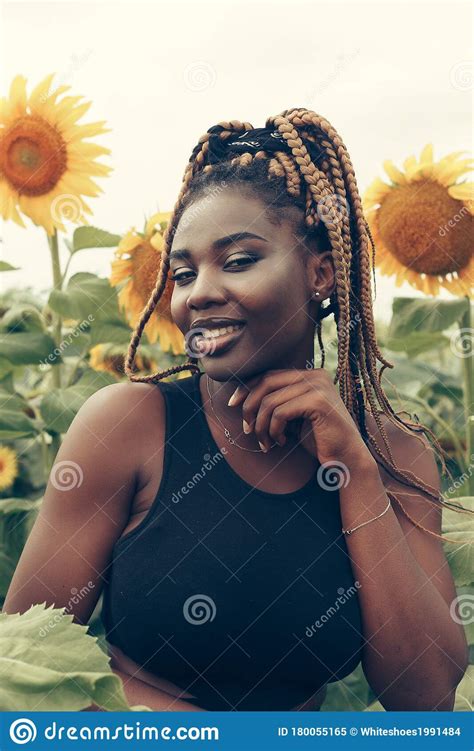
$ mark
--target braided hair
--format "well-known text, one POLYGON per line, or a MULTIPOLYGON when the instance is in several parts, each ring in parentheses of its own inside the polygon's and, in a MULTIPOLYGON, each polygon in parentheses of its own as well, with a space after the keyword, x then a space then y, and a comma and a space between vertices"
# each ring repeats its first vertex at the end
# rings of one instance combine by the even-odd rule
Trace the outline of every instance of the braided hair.
MULTIPOLYGON (((397 467, 380 413, 407 433, 423 432, 440 452, 441 448, 430 429, 410 419, 404 419, 394 411, 381 384, 383 370, 394 367, 382 354, 377 343, 372 303, 371 270, 374 266, 375 246, 363 210, 354 170, 347 149, 335 129, 324 117, 304 108, 291 108, 267 119, 265 128, 256 129, 248 122, 224 121, 213 126, 201 137, 193 150, 184 174, 179 195, 164 234, 164 244, 156 284, 131 338, 123 368, 130 381, 153 383, 184 370, 200 372, 196 358, 191 357, 184 363, 150 375, 138 376, 133 368, 134 358, 145 326, 162 295, 169 278, 169 257, 172 241, 183 213, 191 204, 215 186, 234 186, 254 197, 258 196, 267 207, 268 216, 278 216, 282 209, 299 208, 299 225, 297 231, 305 240, 316 239, 331 250, 335 274, 334 289, 325 308, 321 305, 315 325, 323 368, 325 355, 321 329, 321 320, 332 313, 337 327, 337 365, 334 379, 346 408, 354 415, 364 443, 372 447, 385 470, 400 482, 422 491, 430 503, 444 505, 466 513, 474 513, 443 498, 440 493, 410 472, 397 467), (388 459, 367 429, 365 410, 372 415, 386 449, 388 459)), ((395 494, 387 492, 415 526, 440 539, 447 539, 427 529, 411 517, 395 494)), ((447 466, 441 456, 443 472, 447 466)))

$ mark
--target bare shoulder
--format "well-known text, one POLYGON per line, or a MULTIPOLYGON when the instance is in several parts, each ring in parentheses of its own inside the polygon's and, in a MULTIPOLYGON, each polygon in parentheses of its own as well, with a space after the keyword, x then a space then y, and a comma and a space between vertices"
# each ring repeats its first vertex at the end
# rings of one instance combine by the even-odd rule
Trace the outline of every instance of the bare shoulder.
POLYGON ((117 427, 125 423, 128 427, 135 423, 140 424, 141 420, 152 412, 153 416, 163 413, 164 401, 162 393, 158 387, 153 384, 128 381, 124 381, 106 386, 100 389, 87 399, 81 408, 82 414, 92 418, 96 416, 98 420, 112 423, 117 427))

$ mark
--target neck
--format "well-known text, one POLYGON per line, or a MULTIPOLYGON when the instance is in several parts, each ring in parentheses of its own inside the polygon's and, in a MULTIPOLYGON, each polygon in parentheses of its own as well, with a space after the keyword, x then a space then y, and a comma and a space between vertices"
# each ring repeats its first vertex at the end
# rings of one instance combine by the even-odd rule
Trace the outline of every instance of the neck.
POLYGON ((204 395, 203 402, 208 404, 208 414, 213 418, 217 417, 241 445, 254 445, 258 447, 258 443, 253 433, 247 435, 243 433, 242 424, 242 402, 233 407, 228 405, 229 399, 239 385, 245 385, 247 381, 256 375, 263 374, 268 370, 277 369, 294 369, 303 370, 308 369, 314 358, 313 349, 313 342, 311 342, 312 347, 311 354, 307 352, 297 357, 293 354, 292 358, 287 361, 280 359, 276 369, 271 367, 253 374, 238 376, 223 380, 214 379, 205 372, 200 379, 202 383, 204 395), (209 392, 212 400, 212 406, 209 397, 209 392))

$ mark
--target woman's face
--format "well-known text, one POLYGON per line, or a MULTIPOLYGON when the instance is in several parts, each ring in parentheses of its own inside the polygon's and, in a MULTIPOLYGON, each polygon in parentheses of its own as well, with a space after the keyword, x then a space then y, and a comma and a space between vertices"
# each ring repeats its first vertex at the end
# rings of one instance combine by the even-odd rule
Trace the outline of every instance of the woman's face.
POLYGON ((204 321, 209 318, 229 318, 243 323, 238 332, 227 337, 221 346, 204 345, 203 355, 197 350, 195 338, 187 336, 188 353, 199 358, 202 368, 215 380, 229 380, 234 374, 242 379, 270 369, 289 367, 303 367, 313 355, 315 304, 310 294, 316 288, 319 263, 315 258, 310 263, 313 273, 307 267, 308 261, 294 232, 295 218, 282 221, 279 226, 271 223, 264 213, 264 205, 256 198, 243 197, 239 191, 228 188, 218 194, 198 199, 183 213, 173 240, 170 255, 170 268, 174 284, 170 311, 176 324, 185 336, 193 328, 206 331, 211 324, 204 321), (234 233, 247 233, 232 240, 223 240, 234 233), (204 319, 202 324, 195 323, 198 318, 204 319))

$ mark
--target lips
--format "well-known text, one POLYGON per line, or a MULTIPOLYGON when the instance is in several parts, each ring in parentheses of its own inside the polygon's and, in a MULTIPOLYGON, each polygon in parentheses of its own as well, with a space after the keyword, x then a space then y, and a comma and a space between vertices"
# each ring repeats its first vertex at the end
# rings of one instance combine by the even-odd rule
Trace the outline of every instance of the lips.
MULTIPOLYGON (((200 335, 196 336, 195 343, 196 347, 202 355, 211 356, 227 351, 231 348, 242 335, 245 328, 245 323, 238 323, 239 328, 233 331, 222 334, 215 337, 210 337, 206 338, 200 335)), ((214 327, 218 329, 222 327, 214 327)))

